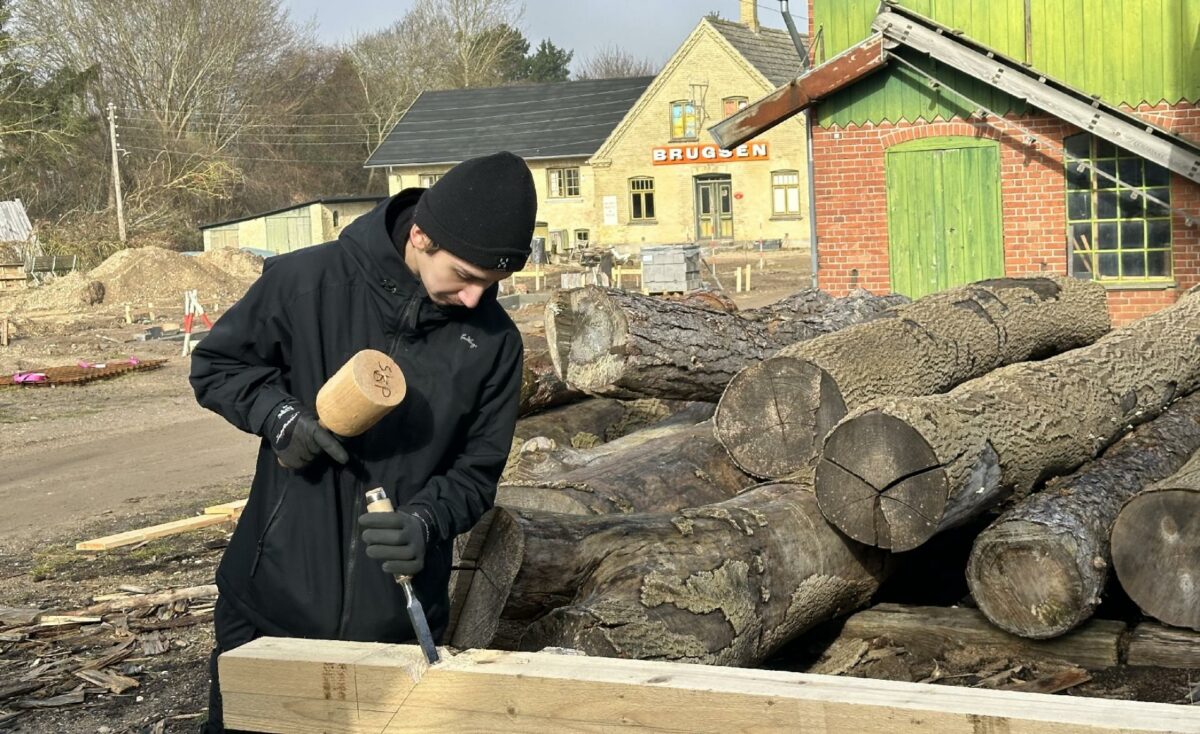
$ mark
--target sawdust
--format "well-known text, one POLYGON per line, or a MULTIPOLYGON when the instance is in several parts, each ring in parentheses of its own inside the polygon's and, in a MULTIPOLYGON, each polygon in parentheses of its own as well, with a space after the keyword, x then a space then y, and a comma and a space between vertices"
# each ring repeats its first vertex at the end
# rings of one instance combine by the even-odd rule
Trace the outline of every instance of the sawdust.
POLYGON ((201 303, 231 303, 241 297, 262 269, 262 258, 240 251, 216 251, 192 257, 156 246, 120 250, 87 274, 77 272, 57 278, 41 287, 29 289, 16 299, 11 309, 15 313, 56 309, 69 310, 86 309, 89 305, 116 306, 127 303, 143 308, 152 303, 159 308, 182 304, 183 290, 196 290, 201 303), (99 290, 95 282, 102 286, 103 298, 99 304, 90 304, 99 290))

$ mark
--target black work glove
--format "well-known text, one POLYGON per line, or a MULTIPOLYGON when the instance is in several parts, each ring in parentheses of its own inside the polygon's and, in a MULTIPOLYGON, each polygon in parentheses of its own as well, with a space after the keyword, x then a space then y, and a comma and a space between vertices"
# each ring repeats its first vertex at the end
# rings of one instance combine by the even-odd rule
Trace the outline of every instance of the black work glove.
POLYGON ((366 553, 368 557, 382 561, 383 570, 393 575, 413 577, 418 574, 424 567, 428 531, 425 522, 417 516, 404 511, 367 513, 360 516, 359 523, 363 529, 362 539, 366 546, 366 553))
POLYGON ((315 414, 302 408, 297 400, 287 400, 275 407, 267 420, 265 435, 283 466, 293 469, 301 469, 308 466, 323 452, 340 464, 345 464, 349 457, 345 449, 330 431, 321 426, 315 414))

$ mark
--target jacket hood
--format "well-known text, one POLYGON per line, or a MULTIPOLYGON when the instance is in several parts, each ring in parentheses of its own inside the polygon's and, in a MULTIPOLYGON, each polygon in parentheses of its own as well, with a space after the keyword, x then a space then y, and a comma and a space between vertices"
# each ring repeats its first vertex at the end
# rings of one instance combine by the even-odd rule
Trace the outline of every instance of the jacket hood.
MULTIPOLYGON (((426 189, 422 188, 408 188, 381 202, 366 214, 356 219, 343 229, 339 241, 375 287, 392 296, 398 295, 406 299, 418 295, 422 300, 421 323, 466 319, 472 310, 459 306, 446 306, 434 303, 429 297, 420 278, 410 270, 404 260, 401 248, 394 243, 391 236, 394 224, 401 217, 412 218, 414 208, 426 189)), ((496 300, 499 286, 492 286, 482 296, 477 310, 496 300)))

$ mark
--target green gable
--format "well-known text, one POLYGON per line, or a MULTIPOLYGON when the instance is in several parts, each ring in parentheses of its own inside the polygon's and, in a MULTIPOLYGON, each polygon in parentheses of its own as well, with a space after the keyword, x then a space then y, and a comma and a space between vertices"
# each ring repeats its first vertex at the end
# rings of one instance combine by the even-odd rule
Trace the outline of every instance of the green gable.
MULTIPOLYGON (((952 28, 962 30, 966 36, 1013 59, 1030 63, 1037 70, 1086 92, 1100 95, 1107 103, 1131 105, 1200 101, 1200 0, 1032 0, 1028 49, 1025 36, 1025 0, 899 0, 899 4, 952 28)), ((820 104, 821 125, 919 119, 947 112, 958 103, 953 95, 934 95, 914 74, 889 69, 820 104)), ((825 60, 867 37, 879 0, 813 0, 813 32, 822 34, 816 50, 825 60)), ((1000 113, 1011 111, 1013 100, 982 92, 983 85, 952 73, 942 80, 1000 113)))

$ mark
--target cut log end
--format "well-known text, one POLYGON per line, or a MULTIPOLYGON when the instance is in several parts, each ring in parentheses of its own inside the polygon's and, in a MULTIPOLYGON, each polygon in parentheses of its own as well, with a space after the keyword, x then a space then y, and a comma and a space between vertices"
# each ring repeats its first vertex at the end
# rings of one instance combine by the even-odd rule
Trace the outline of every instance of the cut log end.
POLYGON ((501 612, 508 600, 509 594, 520 567, 519 561, 524 547, 524 534, 509 512, 503 508, 496 508, 490 515, 484 539, 477 553, 478 561, 454 633, 454 646, 461 648, 487 648, 496 636, 501 612))
POLYGON ((851 538, 867 544, 896 551, 910 550, 922 544, 936 533, 944 513, 949 492, 949 482, 933 449, 917 430, 897 418, 878 412, 870 412, 841 424, 829 435, 816 470, 815 488, 819 506, 826 519, 851 538))
POLYGON ((785 357, 777 357, 746 368, 733 379, 722 396, 715 418, 716 435, 735 463, 745 472, 761 478, 779 478, 813 467, 825 436, 846 414, 845 402, 833 378, 825 371, 807 361, 785 357))
POLYGON ((546 329, 555 368, 560 377, 570 385, 585 392, 602 391, 617 382, 625 369, 623 351, 628 333, 624 315, 601 290, 585 288, 567 292, 554 303, 547 313, 546 329))
POLYGON ((1134 602, 1146 613, 1167 624, 1200 631, 1200 491, 1182 488, 1147 491, 1135 496, 1123 507, 1113 527, 1112 536, 1113 565, 1122 586, 1134 602))
POLYGON ((994 527, 986 534, 980 536, 973 548, 967 570, 967 579, 972 595, 983 614, 996 626, 1018 636, 1033 639, 1047 639, 1064 634, 1082 622, 1079 610, 1088 608, 1088 597, 1093 593, 1080 575, 1073 540, 1042 524, 1014 520, 994 527))

